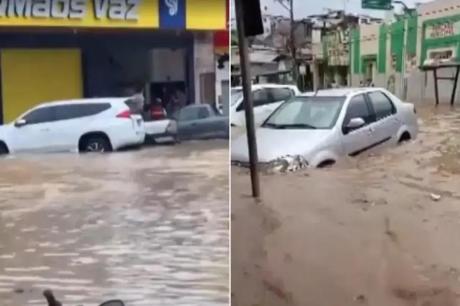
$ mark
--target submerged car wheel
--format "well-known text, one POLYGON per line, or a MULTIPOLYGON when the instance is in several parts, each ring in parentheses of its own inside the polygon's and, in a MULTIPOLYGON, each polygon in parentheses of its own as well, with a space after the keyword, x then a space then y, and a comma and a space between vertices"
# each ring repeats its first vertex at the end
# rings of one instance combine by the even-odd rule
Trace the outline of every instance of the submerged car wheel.
POLYGON ((401 136, 398 142, 398 144, 402 144, 410 141, 411 140, 411 136, 408 132, 404 132, 401 136))
POLYGON ((9 153, 7 146, 3 143, 0 143, 0 155, 4 155, 9 153))
POLYGON ((327 160, 322 162, 316 167, 319 168, 329 168, 333 166, 336 162, 333 160, 327 160))
POLYGON ((88 153, 95 152, 99 153, 110 152, 111 150, 111 146, 109 142, 105 137, 98 136, 94 136, 89 138, 88 139, 85 143, 84 148, 84 152, 90 152, 88 153))

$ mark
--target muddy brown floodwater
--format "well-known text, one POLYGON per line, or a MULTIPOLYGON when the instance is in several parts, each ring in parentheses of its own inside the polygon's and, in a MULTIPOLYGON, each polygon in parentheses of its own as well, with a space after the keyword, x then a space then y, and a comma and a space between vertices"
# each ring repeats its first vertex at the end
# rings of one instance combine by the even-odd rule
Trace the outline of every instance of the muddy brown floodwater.
POLYGON ((228 305, 229 276, 228 221, 228 144, 224 141, 186 143, 172 147, 153 147, 142 150, 102 155, 78 155, 72 154, 10 157, 0 160, 0 306, 45 305, 41 293, 44 288, 53 289, 63 305, 97 305, 105 299, 122 298, 127 306, 146 305, 228 305))
POLYGON ((455 110, 426 108, 420 110, 421 132, 417 140, 405 145, 353 159, 327 170, 309 170, 293 174, 263 175, 260 180, 264 196, 257 203, 250 198, 249 178, 245 170, 232 167, 232 306, 306 305, 449 306, 460 305, 460 196, 460 112, 455 110))

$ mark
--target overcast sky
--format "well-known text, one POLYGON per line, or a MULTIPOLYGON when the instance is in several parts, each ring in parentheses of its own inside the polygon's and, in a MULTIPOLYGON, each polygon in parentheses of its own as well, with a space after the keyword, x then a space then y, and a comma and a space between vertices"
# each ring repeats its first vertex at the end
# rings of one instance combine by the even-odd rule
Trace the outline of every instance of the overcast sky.
MULTIPOLYGON (((370 10, 361 10, 361 0, 294 0, 295 18, 302 18, 312 14, 323 13, 325 8, 338 9, 342 9, 346 8, 346 11, 356 13, 365 14, 379 17, 383 17, 384 13, 380 11, 370 10)), ((274 0, 261 0, 261 7, 267 7, 266 13, 276 15, 287 15, 287 10, 274 0)), ((427 2, 431 0, 403 0, 407 5, 412 8, 416 2, 427 2)), ((401 7, 401 5, 394 5, 397 7, 401 7)))

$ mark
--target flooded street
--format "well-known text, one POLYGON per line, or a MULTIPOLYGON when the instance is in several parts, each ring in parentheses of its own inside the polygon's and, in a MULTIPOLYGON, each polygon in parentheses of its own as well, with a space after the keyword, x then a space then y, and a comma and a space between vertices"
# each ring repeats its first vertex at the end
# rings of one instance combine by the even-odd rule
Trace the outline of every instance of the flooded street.
POLYGON ((105 299, 116 298, 123 299, 127 306, 146 305, 228 305, 229 250, 228 245, 228 141, 185 142, 177 146, 150 147, 142 150, 102 155, 77 155, 73 154, 11 157, 0 160, 0 300, 0 306, 45 305, 41 290, 51 288, 64 305, 97 305, 105 299))
POLYGON ((460 241, 457 235, 460 231, 460 112, 442 108, 435 110, 431 107, 419 110, 421 121, 421 132, 417 140, 396 148, 387 149, 354 159, 350 159, 330 169, 304 171, 292 174, 262 175, 261 182, 263 197, 259 202, 250 198, 249 177, 246 170, 232 167, 232 304, 236 306, 306 305, 449 306, 460 305, 460 241))

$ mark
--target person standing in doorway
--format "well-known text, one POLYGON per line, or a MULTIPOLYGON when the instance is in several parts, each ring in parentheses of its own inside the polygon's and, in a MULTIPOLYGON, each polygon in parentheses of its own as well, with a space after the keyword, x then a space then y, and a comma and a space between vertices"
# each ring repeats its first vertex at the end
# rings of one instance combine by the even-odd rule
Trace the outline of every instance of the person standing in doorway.
POLYGON ((123 96, 128 97, 134 102, 135 111, 138 113, 142 113, 144 106, 145 100, 143 92, 143 86, 139 85, 133 85, 135 86, 126 87, 123 91, 123 96))
POLYGON ((139 85, 135 86, 135 92, 133 96, 133 98, 136 103, 136 105, 137 111, 142 112, 142 111, 144 108, 145 101, 144 92, 144 88, 143 84, 137 84, 139 85))
POLYGON ((176 94, 177 96, 179 108, 180 109, 186 106, 187 104, 187 99, 186 94, 182 89, 178 89, 176 94))
POLYGON ((161 120, 166 118, 167 117, 167 113, 162 104, 162 102, 160 98, 156 98, 154 102, 152 104, 150 108, 150 116, 152 120, 161 120))

